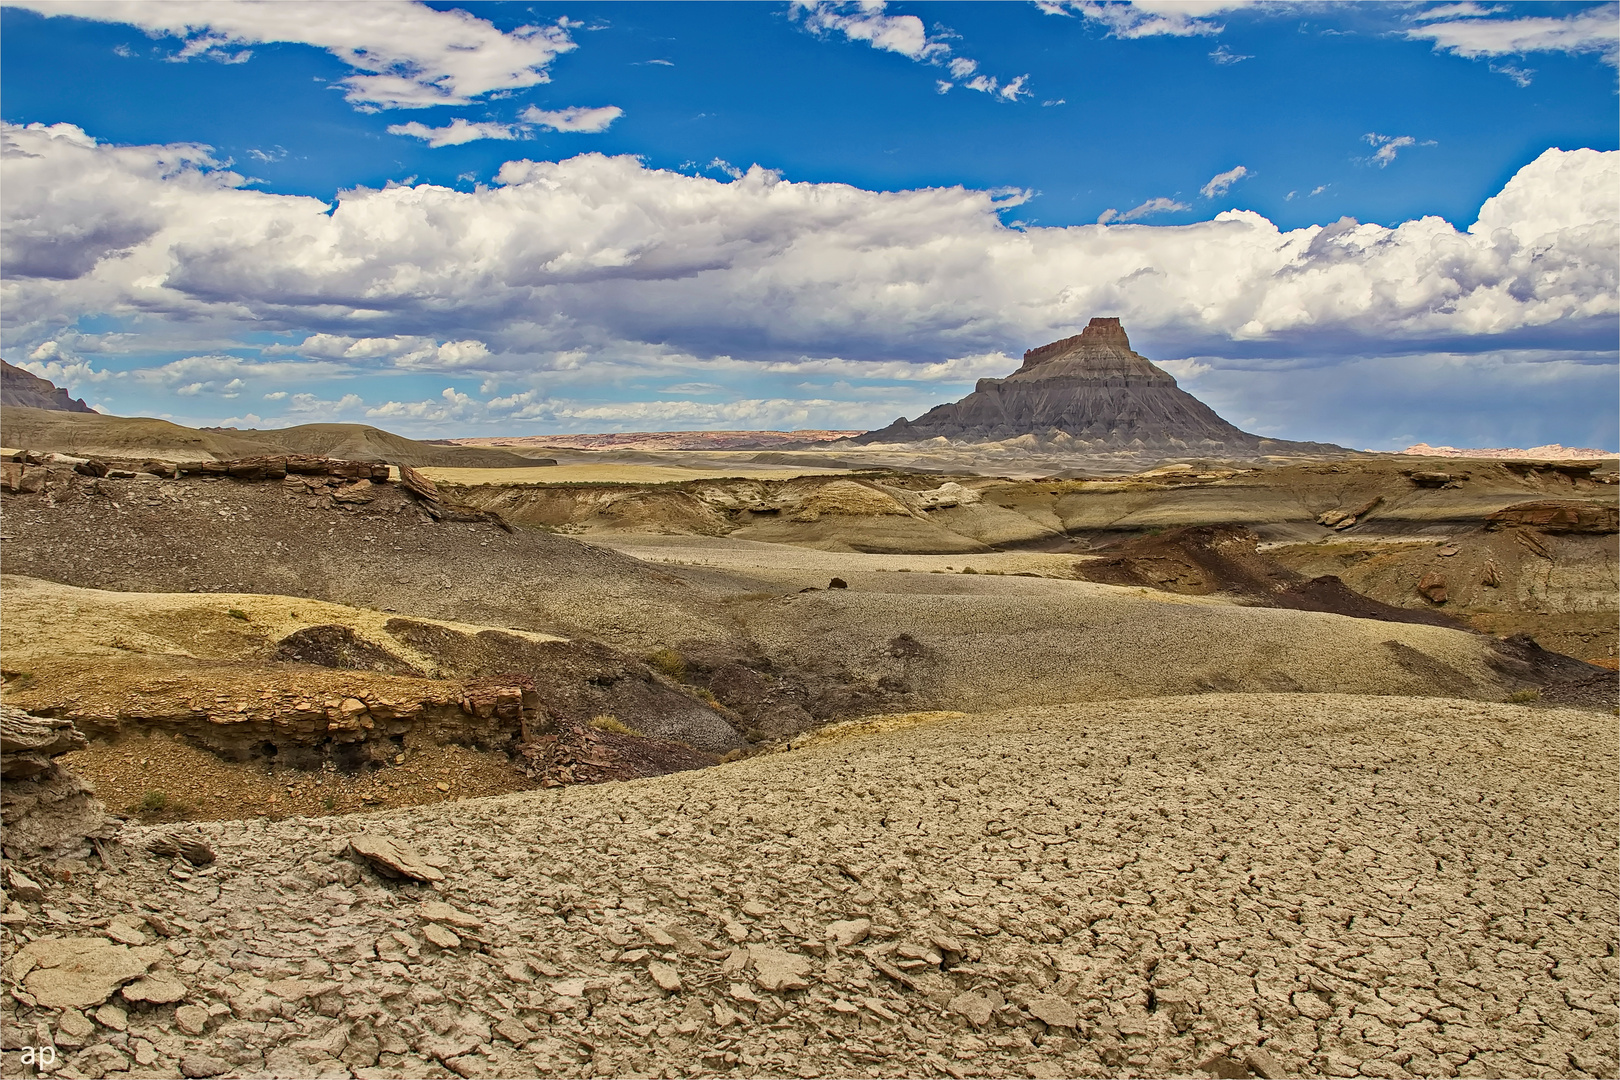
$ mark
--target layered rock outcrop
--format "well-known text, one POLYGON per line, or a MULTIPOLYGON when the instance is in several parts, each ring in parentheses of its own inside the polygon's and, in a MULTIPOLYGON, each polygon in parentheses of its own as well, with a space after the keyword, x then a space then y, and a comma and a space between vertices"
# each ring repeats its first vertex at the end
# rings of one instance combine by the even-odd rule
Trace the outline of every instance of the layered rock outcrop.
POLYGON ((957 402, 938 406, 913 422, 904 419, 851 440, 857 443, 914 443, 941 437, 961 442, 998 442, 1032 435, 1040 443, 1096 450, 1148 450, 1232 457, 1280 453, 1347 452, 1332 445, 1271 440, 1237 429, 1196 398, 1179 388, 1174 377, 1134 351, 1118 318, 1093 318, 1081 334, 1026 351, 1021 368, 1009 377, 980 379, 973 394, 957 402))
POLYGON ((65 390, 57 387, 51 382, 0 359, 0 405, 93 414, 93 409, 82 400, 71 398, 65 390))
POLYGON ((88 838, 109 836, 106 812, 89 786, 53 759, 86 746, 86 739, 70 721, 34 716, 14 707, 0 706, 0 823, 4 828, 4 849, 8 854, 69 853, 82 847, 88 838))

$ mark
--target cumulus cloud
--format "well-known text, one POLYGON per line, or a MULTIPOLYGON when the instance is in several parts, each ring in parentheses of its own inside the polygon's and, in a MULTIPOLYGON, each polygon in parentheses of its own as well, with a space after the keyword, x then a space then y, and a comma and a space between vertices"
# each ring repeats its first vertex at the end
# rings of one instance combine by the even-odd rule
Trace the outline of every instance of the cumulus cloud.
POLYGON ((572 107, 549 111, 530 106, 521 113, 522 121, 548 130, 579 133, 599 133, 606 130, 613 122, 623 115, 623 110, 616 106, 590 107, 572 107))
MULTIPOLYGON (((954 188, 877 192, 839 184, 794 183, 756 166, 733 182, 648 168, 635 158, 588 154, 558 162, 508 161, 488 187, 466 192, 430 185, 344 192, 335 203, 248 189, 196 147, 102 145, 74 128, 8 125, 3 131, 6 346, 25 355, 80 315, 137 316, 157 333, 167 324, 299 332, 298 364, 358 348, 397 368, 410 355, 416 370, 576 371, 583 380, 617 358, 677 354, 755 364, 850 356, 859 362, 912 363, 1020 350, 1071 332, 1096 313, 1119 314, 1136 335, 1211 351, 1239 342, 1308 342, 1324 356, 1335 339, 1375 340, 1385 350, 1425 341, 1590 334, 1620 314, 1615 261, 1620 152, 1549 150, 1517 172, 1465 230, 1432 216, 1389 227, 1350 221, 1285 231, 1255 212, 1232 211, 1178 227, 1007 227, 999 215, 1023 194, 954 188)), ((1175 208, 1174 200, 1150 200, 1114 222, 1175 208)))
POLYGON ((1010 101, 1026 95, 1027 74, 1004 82, 996 77, 978 73, 978 63, 972 59, 953 55, 952 47, 944 40, 929 35, 921 19, 913 15, 887 15, 885 0, 856 0, 850 3, 831 0, 793 0, 789 15, 818 37, 837 32, 850 41, 865 42, 878 49, 897 53, 915 61, 946 67, 951 78, 935 80, 937 93, 946 93, 959 82, 967 88, 1010 101))
POLYGON ((1612 4, 1605 4, 1562 17, 1540 16, 1517 18, 1492 18, 1501 8, 1485 8, 1475 4, 1454 4, 1419 12, 1414 18, 1419 24, 1404 31, 1408 39, 1432 41, 1436 50, 1474 59, 1539 52, 1596 53, 1612 66, 1620 57, 1620 21, 1612 4))
POLYGON ((285 0, 275 3, 222 2, 215 0, 7 0, 8 4, 53 17, 66 16, 135 26, 152 36, 179 38, 184 44, 175 59, 203 56, 246 60, 242 47, 272 42, 305 44, 326 50, 357 72, 341 80, 348 101, 364 109, 405 108, 465 104, 491 93, 520 89, 549 82, 548 66, 559 55, 576 47, 563 25, 519 27, 504 34, 489 22, 460 9, 440 10, 405 0, 371 0, 365 3, 331 3, 324 0, 285 0))
POLYGON ((367 365, 382 361, 400 369, 452 370, 477 366, 489 356, 486 343, 473 339, 439 342, 430 337, 399 335, 387 337, 357 337, 339 334, 319 333, 310 335, 297 345, 272 345, 262 351, 267 356, 293 355, 367 365))
POLYGON ((1190 36, 1219 34, 1225 26, 1212 20, 1222 13, 1253 6, 1258 0, 1151 0, 1143 3, 1127 0, 1037 0, 1037 7, 1048 15, 1080 15, 1107 28, 1110 36, 1121 38, 1137 38, 1153 36, 1190 36))
POLYGON ((1213 177, 1199 190, 1205 199, 1217 198, 1225 193, 1231 186, 1249 175, 1249 171, 1244 165, 1239 165, 1230 170, 1218 174, 1213 177))
POLYGON ((520 130, 513 125, 490 122, 471 122, 462 118, 454 118, 448 126, 433 128, 416 121, 391 125, 387 129, 388 133, 423 139, 432 148, 454 146, 485 139, 504 140, 515 140, 522 137, 520 130))
POLYGON ((930 38, 921 19, 911 15, 890 15, 885 13, 886 4, 880 0, 855 3, 838 3, 796 0, 791 9, 791 17, 801 20, 805 28, 815 33, 839 32, 850 40, 864 42, 877 49, 894 52, 914 60, 945 59, 952 51, 945 42, 930 38))

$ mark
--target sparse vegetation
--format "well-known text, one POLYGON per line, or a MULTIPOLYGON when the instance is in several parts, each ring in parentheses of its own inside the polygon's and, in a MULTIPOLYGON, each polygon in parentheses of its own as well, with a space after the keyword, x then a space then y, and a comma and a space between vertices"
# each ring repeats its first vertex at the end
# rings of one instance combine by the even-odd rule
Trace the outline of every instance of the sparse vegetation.
POLYGON ((1513 692, 1507 699, 1510 703, 1521 704, 1526 704, 1535 702, 1539 700, 1541 695, 1539 690, 1531 688, 1513 692))
POLYGON ((635 736, 642 734, 611 714, 598 714, 590 719, 589 725, 597 730, 610 733, 635 736))
POLYGON ((654 669, 671 678, 679 680, 684 678, 686 673, 686 663, 684 657, 676 650, 667 647, 655 651, 647 656, 647 661, 654 669))
POLYGON ((154 789, 147 791, 141 800, 139 806, 142 811, 152 813, 160 812, 168 806, 169 802, 167 794, 161 790, 154 789))
POLYGON ((249 615, 240 609, 232 608, 226 612, 229 617, 243 621, 250 621, 249 615))
POLYGON ((972 566, 967 566, 960 572, 965 575, 975 575, 979 573, 972 566))
POLYGON ((336 795, 328 794, 322 800, 322 808, 326 811, 330 812, 336 809, 337 803, 336 795))

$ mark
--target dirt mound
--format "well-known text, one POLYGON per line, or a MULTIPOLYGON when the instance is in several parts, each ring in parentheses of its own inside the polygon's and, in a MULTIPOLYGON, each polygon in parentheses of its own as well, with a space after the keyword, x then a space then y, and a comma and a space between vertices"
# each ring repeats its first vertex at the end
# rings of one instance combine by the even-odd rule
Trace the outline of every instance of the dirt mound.
POLYGON ((87 457, 154 458, 170 461, 206 461, 262 455, 275 449, 264 442, 233 433, 193 429, 157 419, 107 416, 94 413, 83 414, 6 406, 0 410, 0 423, 7 446, 43 452, 57 452, 87 457))
POLYGON ((272 657, 273 661, 309 664, 323 667, 380 671, 392 674, 421 676, 421 672, 385 649, 360 637, 348 626, 325 624, 298 630, 282 639, 272 657))
POLYGON ((368 425, 331 423, 302 425, 283 429, 203 429, 261 442, 272 448, 297 453, 352 460, 377 461, 413 467, 509 468, 531 468, 555 464, 555 459, 526 455, 506 450, 423 442, 406 438, 368 425))
POLYGON ((569 638, 601 638, 642 652, 660 646, 676 632, 726 638, 735 631, 721 607, 656 568, 615 553, 537 530, 506 531, 489 522, 431 519, 423 503, 394 484, 368 485, 362 501, 339 501, 335 494, 314 494, 305 483, 193 477, 165 481, 96 479, 54 471, 49 486, 33 494, 0 494, 9 534, 4 547, 7 571, 90 588, 158 592, 253 592, 311 598, 450 621, 553 633, 569 638))
POLYGON ((1258 551, 1259 535, 1245 528, 1229 526, 1197 526, 1117 542, 1097 549, 1098 558, 1077 565, 1076 572, 1082 579, 1112 584, 1145 586, 1184 595, 1226 594, 1268 606, 1339 614, 1356 618, 1460 628, 1466 624, 1439 612, 1401 608, 1357 594, 1336 576, 1326 575, 1307 580, 1283 564, 1258 551))

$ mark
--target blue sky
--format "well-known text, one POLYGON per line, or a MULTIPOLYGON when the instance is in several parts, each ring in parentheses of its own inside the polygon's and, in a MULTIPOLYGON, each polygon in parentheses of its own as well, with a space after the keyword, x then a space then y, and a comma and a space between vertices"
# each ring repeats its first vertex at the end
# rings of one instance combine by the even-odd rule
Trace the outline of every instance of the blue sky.
POLYGON ((1137 345, 1230 419, 1261 433, 1389 449, 1419 441, 1459 445, 1616 444, 1617 12, 1613 4, 684 4, 163 3, 6 6, 0 13, 0 93, 7 127, 4 354, 113 412, 248 426, 341 418, 420 435, 737 427, 872 427, 964 394, 978 376, 1007 374, 1024 349, 1073 332, 1093 314, 1120 314, 1137 345))

